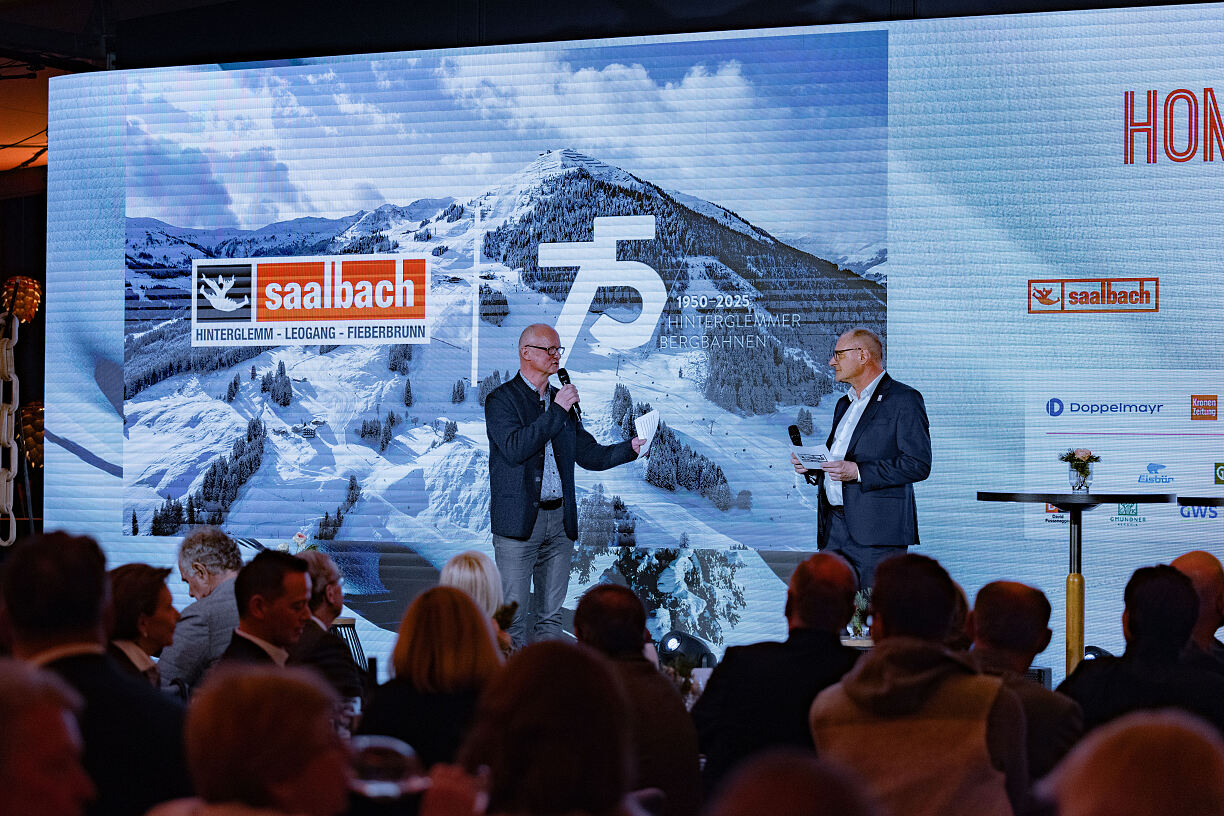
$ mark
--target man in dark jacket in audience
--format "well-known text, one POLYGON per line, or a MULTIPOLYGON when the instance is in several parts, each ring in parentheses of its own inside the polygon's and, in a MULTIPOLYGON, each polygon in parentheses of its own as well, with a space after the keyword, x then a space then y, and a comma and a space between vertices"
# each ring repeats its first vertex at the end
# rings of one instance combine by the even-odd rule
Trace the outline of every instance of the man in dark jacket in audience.
POLYGON ((1190 579, 1199 600, 1199 614, 1183 656, 1189 664, 1209 669, 1224 676, 1224 646, 1215 635, 1217 631, 1224 623, 1224 568, 1215 556, 1197 549, 1172 560, 1171 565, 1190 579))
POLYGON ((575 633, 579 641, 608 656, 626 694, 630 709, 630 729, 637 766, 634 784, 635 788, 659 788, 665 795, 665 813, 669 816, 696 816, 700 806, 700 786, 697 735, 678 691, 643 654, 646 630, 646 616, 641 602, 629 587, 603 583, 587 591, 580 600, 574 618, 575 633))
POLYGON ((310 617, 309 601, 311 593, 307 562, 284 552, 264 549, 239 571, 234 588, 240 622, 221 660, 254 663, 269 663, 284 667, 287 663, 290 649, 297 644, 310 617))
POLYGON ((841 678, 854 664, 859 652, 842 645, 839 639, 853 615, 856 584, 853 569, 837 554, 819 553, 802 562, 791 576, 784 611, 790 631, 784 643, 768 642, 728 648, 693 710, 701 746, 707 758, 704 774, 707 791, 712 791, 732 767, 742 760, 768 747, 788 745, 811 749, 812 741, 807 713, 817 693, 841 678))
POLYGON ((1074 745, 1083 733, 1083 717, 1079 705, 1068 697, 1048 690, 1024 676, 1035 656, 1048 646, 1052 633, 1048 626, 1051 613, 1050 602, 1040 590, 1016 582, 994 581, 980 590, 969 618, 969 626, 974 638, 972 656, 983 673, 1000 677, 1006 687, 1016 694, 1025 712, 1027 727, 1029 773, 1032 779, 1042 779, 1074 745))
POLYGON ((317 550, 309 550, 298 556, 308 564, 312 592, 309 604, 311 617, 303 629, 297 644, 290 651, 290 664, 306 666, 319 672, 342 698, 358 698, 364 693, 360 669, 354 661, 348 643, 329 629, 343 610, 344 597, 339 570, 329 555, 317 550))
POLYGON ((1131 711, 1172 707, 1181 708, 1203 718, 1224 732, 1224 678, 1212 671, 1186 664, 1181 658, 1198 618, 1198 599, 1190 579, 1168 564, 1136 569, 1125 589, 1125 606, 1122 620, 1126 649, 1122 658, 1104 657, 1082 662, 1057 689, 1079 703, 1083 709, 1086 728, 1091 729, 1131 711))
POLYGON ((97 788, 97 798, 87 813, 103 816, 141 816, 156 803, 190 794, 182 741, 183 706, 142 679, 123 673, 106 654, 104 616, 109 600, 104 554, 93 539, 58 532, 29 538, 16 546, 4 567, 3 586, 15 657, 58 674, 85 700, 79 723, 84 746, 83 764, 97 788))

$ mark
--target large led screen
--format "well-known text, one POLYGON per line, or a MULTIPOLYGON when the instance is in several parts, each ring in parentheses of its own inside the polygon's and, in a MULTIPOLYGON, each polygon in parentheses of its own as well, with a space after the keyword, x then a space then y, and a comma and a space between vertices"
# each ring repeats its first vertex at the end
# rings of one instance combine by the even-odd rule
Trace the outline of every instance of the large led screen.
MULTIPOLYGON (((50 128, 46 524, 98 536, 113 561, 173 562, 176 542, 192 524, 216 523, 252 547, 314 542, 343 563, 351 608, 374 651, 385 650, 413 583, 465 548, 491 550, 485 395, 518 371, 517 336, 530 323, 555 325, 582 402, 584 426, 605 444, 625 439, 636 416, 657 408, 663 423, 647 458, 606 472, 578 474, 580 533, 567 606, 593 581, 626 580, 647 599, 656 636, 677 627, 722 647, 783 634, 784 552, 815 549, 816 492, 789 468, 788 425, 823 443, 839 391, 827 362, 838 334, 863 325, 885 337, 888 373, 924 393, 935 453, 931 477, 917 486, 921 551, 940 559, 969 592, 1000 576, 1040 585, 1061 609, 1067 562, 1067 516, 1046 506, 978 502, 977 491, 1066 491, 1068 473, 1058 454, 1085 446, 1098 455, 1093 491, 1224 495, 1224 431, 1217 430, 1217 394, 1224 390, 1220 328, 1224 131, 1214 89, 1224 24, 1218 5, 758 31, 159 69, 53 80, 50 128)), ((1121 587, 1132 570, 1201 545, 1220 551, 1224 522, 1215 508, 1115 502, 1084 514, 1089 642, 1119 651, 1121 587)))

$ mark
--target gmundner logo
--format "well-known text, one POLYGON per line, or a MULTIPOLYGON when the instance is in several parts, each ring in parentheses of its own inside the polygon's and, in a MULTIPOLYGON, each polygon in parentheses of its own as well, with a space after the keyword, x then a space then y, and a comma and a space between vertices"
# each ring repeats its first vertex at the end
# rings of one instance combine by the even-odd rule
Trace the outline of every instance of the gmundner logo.
POLYGON ((1056 417, 1064 414, 1085 416, 1096 415, 1114 415, 1137 414, 1150 415, 1159 414, 1164 407, 1164 403, 1120 403, 1065 401, 1057 398, 1051 398, 1046 404, 1045 409, 1050 416, 1056 417))
POLYGON ((428 343, 426 315, 428 259, 393 256, 359 256, 345 255, 280 258, 193 260, 192 346, 278 345, 300 343, 353 344, 428 343))

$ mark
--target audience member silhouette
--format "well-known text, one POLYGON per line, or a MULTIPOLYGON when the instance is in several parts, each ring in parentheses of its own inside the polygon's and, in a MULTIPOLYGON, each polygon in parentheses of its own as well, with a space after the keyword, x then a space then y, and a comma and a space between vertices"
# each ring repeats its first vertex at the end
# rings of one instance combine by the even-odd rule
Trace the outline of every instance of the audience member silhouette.
POLYGON ((155 688, 160 688, 160 673, 152 658, 161 654, 164 649, 172 643, 179 614, 173 605, 171 594, 165 583, 171 569, 153 567, 147 564, 131 563, 112 569, 109 574, 112 595, 113 623, 108 653, 124 671, 145 678, 155 688))
POLYGON ((234 580, 242 564, 237 544, 220 529, 209 525, 192 530, 181 542, 178 555, 178 571, 194 601, 184 609, 176 626, 173 643, 164 649, 158 663, 163 687, 180 689, 188 694, 201 680, 205 672, 217 662, 228 646, 239 621, 238 610, 234 595, 234 580))
POLYGON ((705 812, 705 816, 883 816, 883 811, 871 801, 863 782, 846 769, 829 761, 815 757, 811 752, 791 747, 770 749, 744 762, 728 777, 717 798, 705 812))
POLYGON ((1066 757, 1043 786, 1057 803, 1058 816, 1218 816, 1224 812, 1224 746, 1218 733, 1202 721, 1181 711, 1130 713, 1091 733, 1066 757))
POLYGON ((333 727, 332 716, 339 699, 320 677, 303 669, 256 664, 224 663, 211 672, 189 705, 185 731, 187 759, 199 798, 169 802, 153 810, 148 816, 272 816, 277 813, 298 816, 339 816, 347 807, 349 769, 347 747, 333 727))
POLYGON ((615 584, 601 584, 590 589, 580 599, 575 613, 574 628, 578 641, 598 651, 608 658, 625 691, 629 708, 632 749, 636 759, 636 773, 631 785, 636 788, 656 788, 665 794, 665 812, 670 816, 695 816, 700 807, 701 793, 697 734, 692 720, 677 689, 643 654, 642 647, 646 634, 646 614, 641 602, 629 587, 615 584))
POLYGON ((95 787, 81 764, 82 744, 76 718, 83 705, 83 698, 54 674, 7 658, 0 658, 0 814, 16 816, 82 816, 87 803, 95 797, 95 787))
POLYGON ((784 643, 768 642, 727 648, 722 661, 716 666, 691 714, 698 728, 701 749, 707 757, 704 772, 707 792, 713 791, 735 764, 767 747, 787 745, 810 749, 813 744, 807 714, 818 692, 840 679, 854 664, 860 653, 841 644, 840 637, 853 615, 856 586, 853 569, 838 554, 819 553, 802 562, 791 576, 783 611, 790 631, 784 643))
POLYGON ((108 815, 143 814, 152 805, 190 792, 182 750, 182 705, 142 680, 123 672, 105 653, 104 617, 109 601, 104 554, 93 539, 58 532, 27 538, 12 549, 2 576, 15 657, 54 672, 76 690, 85 702, 79 722, 84 745, 83 763, 99 793, 87 813, 108 815))
POLYGON ((1077 701, 1083 709, 1086 728, 1091 729, 1131 711, 1172 707, 1180 708, 1202 717, 1219 729, 1224 730, 1224 676, 1185 663, 1180 659, 1198 619, 1198 599, 1190 579, 1170 565, 1137 568, 1127 583, 1124 594, 1125 606, 1122 620, 1126 649, 1122 657, 1104 656, 1082 662, 1059 686, 1058 691, 1077 701))
POLYGON ((1189 663, 1224 674, 1224 644, 1214 635, 1224 623, 1224 568, 1216 557, 1205 551, 1196 550, 1175 558, 1171 565, 1190 579, 1199 600, 1199 614, 1183 656, 1189 663))
POLYGON ((979 591, 969 618, 969 629, 973 634, 973 658, 981 671, 1001 678, 1008 689, 1015 693, 1025 711, 1029 773, 1032 780, 1044 777, 1079 739, 1083 732, 1083 716, 1078 704, 1065 696, 1048 690, 1024 675, 1034 658, 1048 646, 1053 634, 1048 626, 1051 613, 1050 602, 1040 590, 1016 582, 996 581, 986 585, 979 591))
POLYGON ((240 570, 234 582, 234 589, 239 615, 239 624, 232 634, 230 644, 222 656, 222 661, 273 664, 284 667, 289 659, 289 651, 298 641, 310 617, 309 603, 311 590, 308 566, 304 560, 280 551, 263 550, 240 570))
POLYGON ((426 768, 438 762, 452 762, 471 723, 479 693, 501 668, 502 657, 494 639, 491 621, 465 593, 452 587, 432 587, 414 600, 401 621, 391 661, 395 677, 373 691, 358 732, 394 736, 412 745, 426 768))
POLYGON ((344 598, 341 573, 329 555, 317 550, 309 550, 298 555, 308 566, 312 592, 309 603, 310 619, 305 625, 298 641, 290 650, 289 664, 303 666, 319 672, 344 699, 363 697, 364 685, 361 672, 347 643, 330 629, 343 610, 344 598))
POLYGON ((885 560, 877 569, 872 599, 874 647, 842 680, 821 692, 812 705, 810 721, 817 754, 845 764, 865 779, 888 810, 909 816, 1009 816, 1028 807, 1028 784, 1024 713, 1017 698, 998 678, 980 674, 967 654, 951 651, 943 644, 956 607, 956 587, 942 566, 926 556, 907 554, 885 560))
POLYGON ((499 647, 506 656, 512 651, 512 641, 509 634, 496 621, 496 614, 503 609, 503 592, 501 575, 493 559, 480 551, 469 550, 460 553, 449 559, 443 567, 439 580, 440 586, 452 586, 465 592, 476 602, 477 606, 497 624, 495 630, 499 647))

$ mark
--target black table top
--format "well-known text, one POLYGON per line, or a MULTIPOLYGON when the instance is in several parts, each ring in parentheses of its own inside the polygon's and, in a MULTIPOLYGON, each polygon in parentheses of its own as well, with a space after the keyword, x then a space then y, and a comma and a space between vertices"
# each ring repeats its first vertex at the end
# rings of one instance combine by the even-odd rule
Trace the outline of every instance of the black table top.
POLYGON ((1178 495, 1177 499, 1177 503, 1182 506, 1213 506, 1217 507, 1224 506, 1224 496, 1188 496, 1178 495))
POLYGON ((1178 498, 1176 494, 1153 493, 1114 493, 1070 492, 1050 493, 1024 492, 1001 492, 977 491, 978 501, 1047 503, 1061 507, 1070 505, 1093 506, 1105 503, 1156 503, 1171 504, 1177 502, 1178 498))

